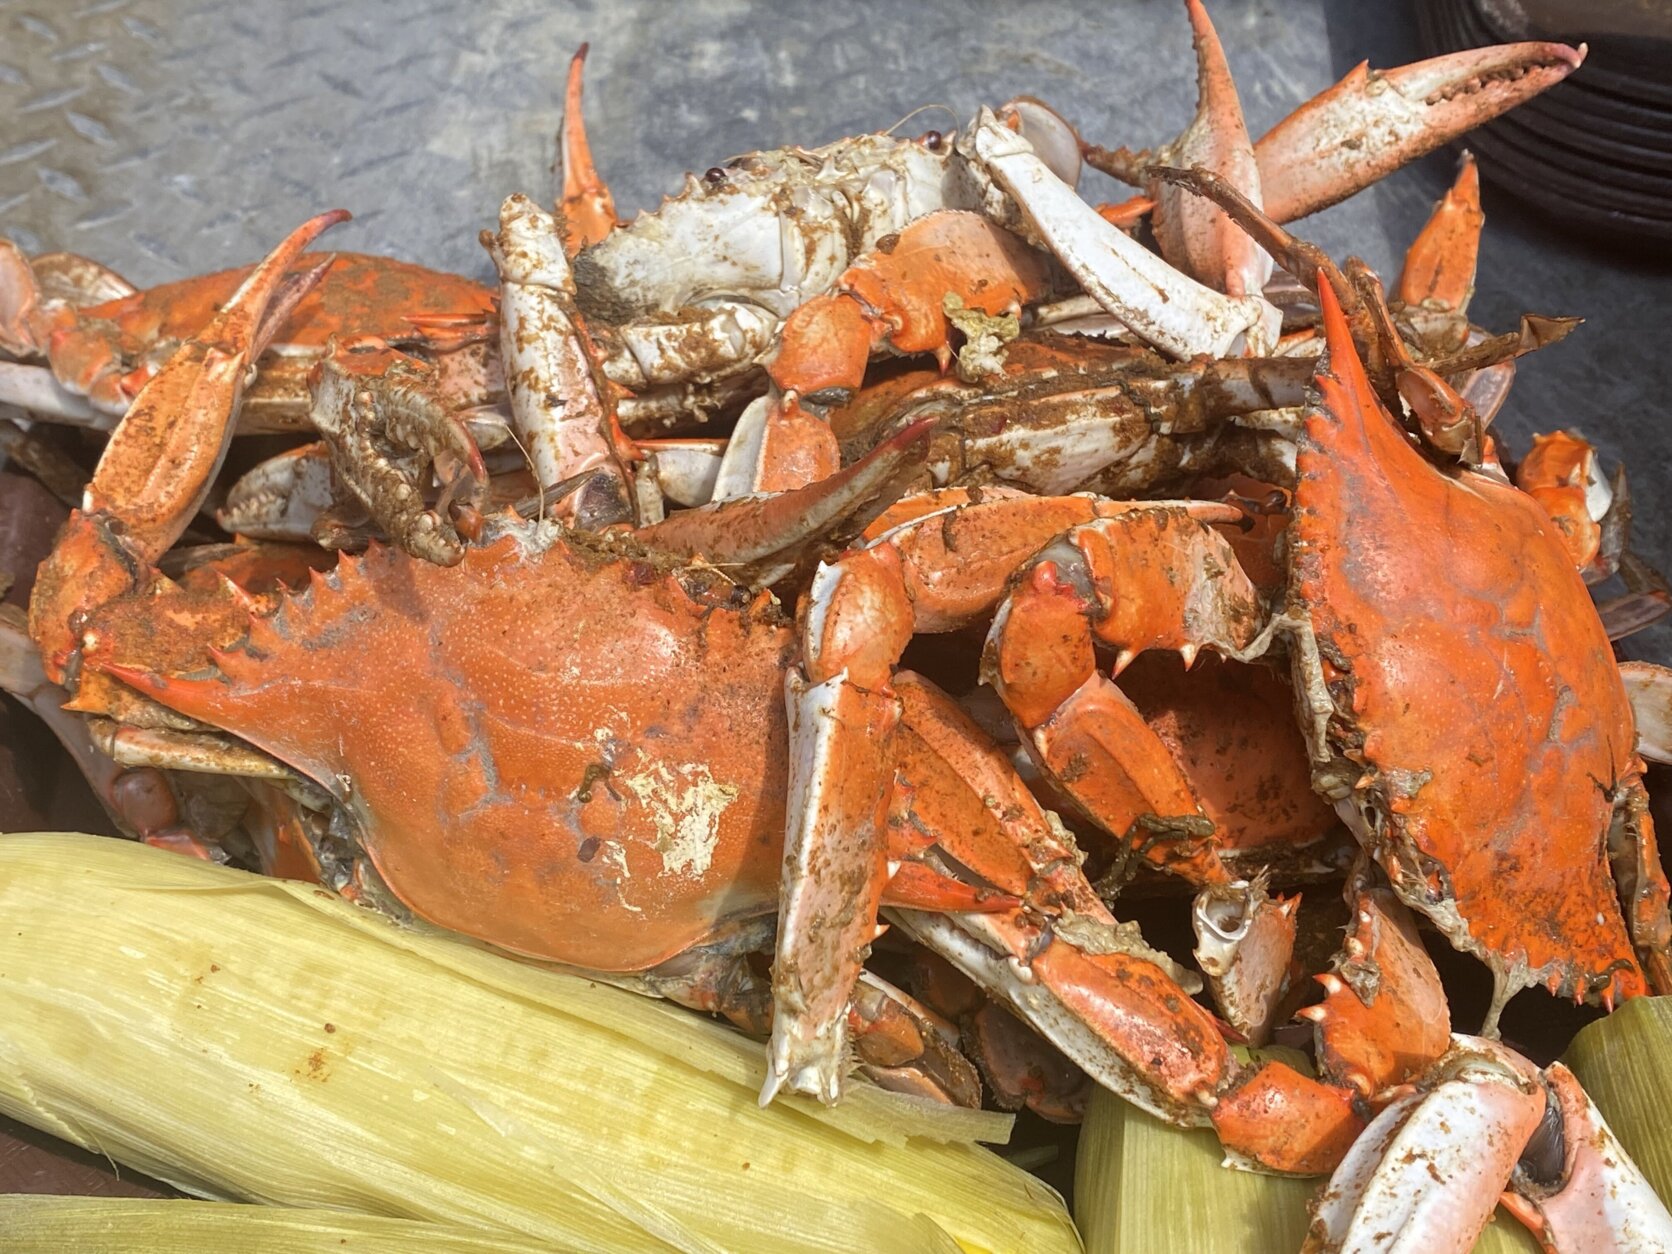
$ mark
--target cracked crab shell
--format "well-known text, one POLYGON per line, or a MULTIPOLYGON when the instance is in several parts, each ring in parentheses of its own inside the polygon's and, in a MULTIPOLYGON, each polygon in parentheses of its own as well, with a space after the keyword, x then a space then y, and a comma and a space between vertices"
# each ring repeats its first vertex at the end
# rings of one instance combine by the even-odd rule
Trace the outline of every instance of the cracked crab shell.
POLYGON ((1320 401, 1307 415, 1298 456, 1290 594, 1316 634, 1330 695, 1329 747, 1362 775, 1344 781, 1369 830, 1359 829, 1402 897, 1435 921, 1454 946, 1487 962, 1506 993, 1537 981, 1569 995, 1621 995, 1646 991, 1609 871, 1607 836, 1614 807, 1608 789, 1636 777, 1633 721, 1604 628, 1551 520, 1528 495, 1468 468, 1443 473, 1420 454, 1375 399, 1332 293, 1323 296, 1330 352, 1317 378, 1320 401))
POLYGON ((254 620, 245 642, 217 656, 218 674, 186 677, 119 668, 121 677, 171 707, 239 735, 323 784, 355 815, 366 852, 394 894, 422 918, 516 952, 602 970, 641 970, 702 940, 718 923, 776 908, 787 774, 782 674, 793 642, 789 629, 763 600, 743 609, 698 602, 660 568, 558 542, 541 552, 510 535, 445 569, 381 548, 342 563, 270 618, 254 620))

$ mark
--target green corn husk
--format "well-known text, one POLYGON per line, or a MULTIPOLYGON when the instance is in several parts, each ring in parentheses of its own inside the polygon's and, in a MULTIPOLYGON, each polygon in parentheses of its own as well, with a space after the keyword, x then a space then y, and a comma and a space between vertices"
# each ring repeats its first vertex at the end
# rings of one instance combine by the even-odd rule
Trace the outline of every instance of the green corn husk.
POLYGON ((466 1230, 417 1221, 322 1210, 309 1210, 216 1202, 0 1194, 0 1254, 221 1254, 235 1250, 254 1250, 266 1254, 313 1254, 325 1250, 356 1254, 558 1254, 550 1244, 525 1237, 466 1230))
POLYGON ((1672 1207, 1672 1133, 1668 1130, 1667 1102, 1672 1090, 1672 996, 1633 998, 1607 1017, 1587 1026, 1575 1036, 1562 1060, 1575 1074, 1613 1132, 1661 1198, 1672 1207))
MULTIPOLYGON (((1228 1170, 1221 1165, 1225 1154, 1211 1129, 1176 1129, 1101 1089, 1093 1095, 1080 1139, 1075 1180, 1075 1213, 1088 1254, 1293 1254, 1301 1248, 1310 1220, 1308 1204, 1323 1181, 1228 1170)), ((1518 1222, 1500 1208, 1475 1245, 1475 1254, 1538 1254, 1538 1245, 1518 1222)))
POLYGON ((965 1251, 1078 1250, 1062 1200, 1040 1182, 969 1141, 1007 1136, 1007 1120, 907 1101, 860 1085, 833 1111, 799 1100, 756 1106, 765 1061, 760 1046, 677 1008, 399 925, 311 886, 262 878, 120 841, 64 834, 0 836, 0 1111, 201 1196, 349 1210, 524 1235, 577 1251, 931 1249, 936 1224, 965 1251))

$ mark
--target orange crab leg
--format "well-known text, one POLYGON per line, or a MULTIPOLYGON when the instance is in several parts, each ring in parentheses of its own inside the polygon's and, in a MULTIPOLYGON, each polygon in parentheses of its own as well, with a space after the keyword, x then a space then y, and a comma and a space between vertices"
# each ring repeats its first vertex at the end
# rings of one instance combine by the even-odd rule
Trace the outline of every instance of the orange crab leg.
POLYGON ((1279 1063, 1268 1063, 1239 1078, 1214 1104, 1210 1120, 1226 1148, 1270 1170, 1292 1174, 1319 1174, 1332 1170, 1363 1132, 1365 1122, 1355 1106, 1355 1095, 1349 1090, 1317 1082, 1279 1063))
POLYGON ((255 268, 201 333, 184 343, 143 389, 111 437, 86 494, 83 509, 73 514, 51 556, 43 564, 30 605, 30 632, 40 648, 46 673, 53 682, 62 682, 71 659, 80 647, 77 622, 80 615, 137 586, 157 559, 175 542, 201 507, 229 447, 241 395, 254 363, 278 328, 329 267, 329 258, 300 275, 286 273, 306 247, 324 230, 349 218, 343 210, 318 215, 297 229, 255 268))
POLYGON ((845 402, 861 386, 870 357, 883 349, 901 354, 933 353, 944 371, 951 359, 949 308, 967 308, 990 317, 1016 313, 1050 292, 1050 273, 1045 257, 979 214, 945 209, 915 220, 883 248, 859 258, 837 281, 832 291, 798 307, 785 322, 776 355, 767 367, 775 392, 755 404, 739 423, 716 489, 723 496, 792 489, 830 474, 841 464, 838 444, 827 423, 804 408, 803 403, 845 402))
POLYGON ((1439 976, 1418 938, 1410 912, 1387 889, 1377 888, 1358 892, 1351 926, 1334 974, 1318 976, 1326 991, 1324 1002, 1301 1009, 1296 1015, 1314 1023, 1320 1066, 1327 1078, 1357 1090, 1364 1098, 1417 1077, 1442 1056, 1450 1046, 1450 1014, 1439 976))
POLYGON ((1597 558, 1602 543, 1602 529, 1590 506, 1597 479, 1595 468, 1595 452, 1590 443, 1565 431, 1533 436, 1532 447, 1516 469, 1516 485, 1537 500, 1554 521, 1578 568, 1583 572, 1597 558))
POLYGON ((779 931, 773 967, 775 1012, 763 1106, 783 1087, 831 1103, 839 1097, 847 1004, 864 954, 877 933, 876 914, 888 873, 883 834, 887 800, 887 751, 900 711, 888 681, 892 665, 911 637, 910 605, 889 567, 890 553, 872 550, 847 557, 836 567, 820 567, 809 592, 802 666, 785 673, 791 753, 779 931))
POLYGON ((834 293, 808 302, 791 314, 784 327, 779 352, 767 369, 777 387, 811 398, 834 388, 848 393, 859 388, 870 353, 885 347, 901 354, 934 353, 944 368, 950 359, 947 297, 954 296, 965 306, 992 317, 1014 312, 1043 298, 1051 288, 1046 258, 978 213, 946 209, 914 220, 889 246, 861 257, 838 279, 834 293))
MULTIPOLYGON (((1480 241, 1484 218, 1480 204, 1479 176, 1473 155, 1464 153, 1455 183, 1436 205, 1432 215, 1407 252, 1394 294, 1412 316, 1431 311, 1457 321, 1464 313, 1474 290, 1480 241)), ((1447 348, 1462 347, 1460 337, 1447 348)))
POLYGON ((618 224, 612 195, 595 168, 585 127, 582 109, 583 72, 589 45, 583 42, 569 64, 563 119, 559 139, 558 163, 562 173, 562 189, 558 207, 558 218, 566 252, 570 257, 605 238, 618 224))
POLYGON ((1557 43, 1523 42, 1457 52, 1385 71, 1374 71, 1363 61, 1334 86, 1302 105, 1255 144, 1267 212, 1277 222, 1289 222, 1339 202, 1395 170, 1518 105, 1566 78, 1583 62, 1585 51, 1557 43))
POLYGON ((1204 884, 1225 884, 1233 879, 1205 834, 1211 830, 1192 785, 1132 704, 1097 668, 1096 644, 1117 650, 1115 673, 1148 647, 1176 648, 1189 663, 1202 647, 1233 653, 1252 642, 1258 626, 1258 600, 1224 538, 1190 518, 1218 511, 1220 522, 1238 515, 1231 507, 1150 505, 1075 528, 1039 554, 995 616, 983 665, 984 676, 1011 709, 1048 778, 1107 830, 1135 845, 1146 859, 1204 884))

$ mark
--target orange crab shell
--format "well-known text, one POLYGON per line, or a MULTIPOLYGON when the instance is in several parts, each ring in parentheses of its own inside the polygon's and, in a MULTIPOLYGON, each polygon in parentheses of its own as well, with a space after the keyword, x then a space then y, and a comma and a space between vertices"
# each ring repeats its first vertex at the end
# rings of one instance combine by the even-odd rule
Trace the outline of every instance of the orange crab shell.
POLYGON ((783 674, 794 642, 791 630, 763 597, 741 609, 694 599, 678 578, 641 561, 606 556, 569 542, 531 553, 517 536, 506 536, 444 569, 380 547, 341 564, 271 618, 255 619, 244 643, 217 656, 218 672, 204 677, 165 676, 140 668, 112 667, 112 673, 170 707, 236 734, 326 785, 362 820, 366 853, 393 893, 421 918, 519 953, 604 970, 642 970, 702 940, 722 922, 776 908, 787 777, 783 674))
POLYGON ((1646 991, 1610 874, 1607 844, 1615 786, 1637 778, 1632 715, 1604 629, 1558 531, 1535 501, 1504 482, 1466 468, 1446 474, 1425 459, 1376 400, 1331 290, 1320 279, 1329 351, 1317 379, 1322 401, 1308 414, 1298 456, 1290 591, 1315 631, 1333 701, 1331 744, 1363 773, 1347 786, 1369 825, 1371 848, 1402 898, 1434 920, 1457 947, 1484 959, 1507 990, 1540 981, 1571 995, 1623 996, 1646 991))

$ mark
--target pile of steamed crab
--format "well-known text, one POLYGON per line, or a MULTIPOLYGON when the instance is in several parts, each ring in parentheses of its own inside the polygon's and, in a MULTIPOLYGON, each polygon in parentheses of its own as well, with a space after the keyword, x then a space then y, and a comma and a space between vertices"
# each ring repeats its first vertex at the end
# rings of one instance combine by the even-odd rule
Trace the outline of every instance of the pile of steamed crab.
POLYGON ((1522 355, 1560 340, 1570 321, 1532 316, 1496 332, 1468 319, 1483 214, 1469 159, 1391 281, 1311 245, 1289 227, 1565 78, 1583 51, 1529 42, 1352 74, 1253 138, 1208 14, 1189 0, 1200 105, 1179 136, 1149 149, 1101 148, 1037 99, 984 108, 957 133, 876 134, 746 155, 692 177, 657 209, 620 221, 585 139, 579 53, 570 68, 555 205, 513 194, 484 238, 497 287, 379 257, 311 251, 342 210, 306 221, 255 266, 140 291, 90 259, 0 250, 0 401, 28 414, 6 434, 10 455, 74 502, 20 614, 0 619, 0 681, 53 727, 122 831, 152 844, 318 882, 369 905, 722 1016, 766 1042, 765 1091, 837 1101, 852 1082, 1075 1119, 1095 1083, 1180 1126, 1212 1126, 1235 1164, 1327 1176, 1310 1238, 1317 1247, 1467 1249, 1500 1196, 1550 1249, 1672 1242, 1668 1214, 1562 1066, 1538 1067, 1497 1039, 1498 1011, 1522 988, 1603 1006, 1672 988, 1670 899, 1642 782, 1644 757, 1669 759, 1671 672, 1617 661, 1610 642, 1668 610, 1667 585, 1629 549, 1627 488, 1574 432, 1545 435, 1515 461, 1491 430, 1522 355), (1485 1020, 1456 1026, 1428 947, 1439 942, 1483 963, 1493 987, 1485 1020), (1189 912, 1194 952, 1169 955, 1119 916, 1144 893, 1189 912), (87 482, 43 434, 65 422, 110 432, 87 482), (226 480, 228 455, 250 434, 290 436, 288 449, 226 480), (1086 165, 1132 185, 1127 199, 1096 204, 1078 190, 1086 165), (1307 1065, 1259 1048, 1304 1033, 1307 1065), (1619 574, 1627 592, 1599 604, 1587 587, 1619 574))

